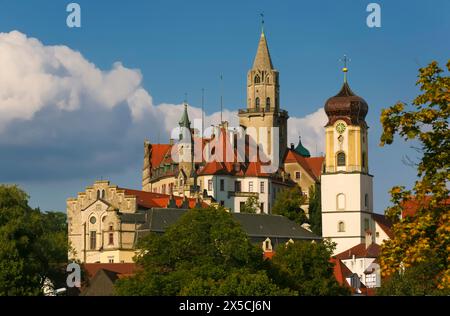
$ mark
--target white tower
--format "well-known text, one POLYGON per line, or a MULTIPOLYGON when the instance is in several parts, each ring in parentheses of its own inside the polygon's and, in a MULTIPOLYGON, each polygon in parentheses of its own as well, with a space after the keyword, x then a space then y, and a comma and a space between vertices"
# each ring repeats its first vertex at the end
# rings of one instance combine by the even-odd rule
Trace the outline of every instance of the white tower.
MULTIPOLYGON (((364 119, 369 109, 366 101, 352 92, 344 75, 344 83, 339 93, 335 96, 328 99, 325 105, 325 111, 328 117, 328 122, 325 127, 326 139, 326 146, 325 169, 321 177, 322 229, 323 237, 337 243, 334 254, 344 251, 356 245, 364 242, 366 231, 374 231, 374 224, 371 215, 373 211, 373 191, 372 186, 373 176, 369 174, 368 161, 368 148, 367 125, 364 119)), ((343 68, 344 74, 347 72, 347 68, 343 68)))

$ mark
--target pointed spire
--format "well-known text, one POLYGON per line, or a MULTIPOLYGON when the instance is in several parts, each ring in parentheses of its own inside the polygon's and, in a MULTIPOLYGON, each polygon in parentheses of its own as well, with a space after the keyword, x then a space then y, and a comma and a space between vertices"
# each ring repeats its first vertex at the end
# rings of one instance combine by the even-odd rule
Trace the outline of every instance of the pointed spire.
POLYGON ((255 57, 253 65, 253 69, 265 70, 269 70, 273 69, 273 66, 270 55, 266 38, 263 30, 262 29, 260 40, 258 46, 257 52, 255 57))
POLYGON ((184 111, 181 118, 179 122, 180 127, 183 127, 190 128, 190 124, 191 122, 189 120, 187 108, 187 102, 184 102, 184 111))
POLYGON ((348 70, 347 63, 351 61, 347 56, 347 55, 344 54, 343 58, 339 60, 342 62, 343 62, 344 66, 342 69, 342 71, 344 74, 344 83, 347 83, 347 74, 348 70))

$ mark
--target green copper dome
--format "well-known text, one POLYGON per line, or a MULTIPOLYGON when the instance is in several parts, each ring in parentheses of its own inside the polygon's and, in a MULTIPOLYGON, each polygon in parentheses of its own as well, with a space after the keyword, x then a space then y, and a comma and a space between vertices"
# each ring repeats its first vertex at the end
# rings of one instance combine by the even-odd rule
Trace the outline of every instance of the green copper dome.
POLYGON ((297 146, 294 150, 300 155, 304 157, 309 157, 311 156, 309 150, 307 149, 303 146, 301 141, 301 137, 299 137, 299 142, 297 146))

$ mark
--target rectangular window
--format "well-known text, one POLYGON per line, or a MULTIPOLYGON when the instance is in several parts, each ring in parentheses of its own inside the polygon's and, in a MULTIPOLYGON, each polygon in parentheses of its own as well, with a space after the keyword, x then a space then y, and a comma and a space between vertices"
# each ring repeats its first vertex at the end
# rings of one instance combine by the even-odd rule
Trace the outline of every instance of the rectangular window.
POLYGON ((295 178, 299 180, 301 178, 301 174, 298 170, 295 174, 295 178))
POLYGON ((367 219, 364 219, 364 227, 365 231, 369 230, 369 219, 365 218, 367 219))
POLYGON ((264 193, 265 189, 264 184, 264 182, 260 182, 260 193, 264 193))
POLYGON ((220 191, 224 191, 225 183, 224 184, 224 179, 220 179, 220 191))
POLYGON ((249 184, 249 192, 253 192, 253 181, 250 181, 249 184))
POLYGON ((213 189, 213 182, 210 178, 210 180, 208 180, 208 191, 212 191, 213 189))
POLYGON ((96 248, 96 231, 91 231, 90 234, 90 248, 91 250, 95 250, 96 248))
POLYGON ((241 181, 235 181, 235 192, 241 192, 241 181))
POLYGON ((263 213, 264 211, 264 203, 261 203, 260 206, 260 212, 263 213))
POLYGON ((245 202, 240 202, 240 212, 242 212, 245 206, 245 202))
POLYGON ((108 236, 108 243, 109 245, 113 245, 114 243, 114 233, 109 233, 108 236))

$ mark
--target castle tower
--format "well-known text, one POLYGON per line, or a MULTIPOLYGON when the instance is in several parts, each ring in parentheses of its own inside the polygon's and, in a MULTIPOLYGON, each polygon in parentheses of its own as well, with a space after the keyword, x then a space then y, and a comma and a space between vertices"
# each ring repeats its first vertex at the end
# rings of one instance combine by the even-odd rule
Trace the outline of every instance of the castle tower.
POLYGON ((287 111, 280 110, 279 85, 279 73, 273 66, 271 59, 265 34, 262 30, 257 51, 252 68, 248 71, 247 78, 247 108, 239 110, 239 120, 240 124, 255 141, 263 146, 265 154, 270 157, 275 154, 279 154, 279 159, 280 165, 287 146, 287 123, 288 115, 287 111), (273 140, 278 141, 278 150, 272 148, 273 143, 272 138, 274 137, 272 127, 278 128, 279 133, 278 138, 273 140), (267 131, 259 129, 267 127, 267 131), (256 130, 248 129, 251 127, 256 130))
POLYGON ((366 101, 353 93, 346 79, 346 73, 348 69, 344 66, 344 84, 337 95, 328 99, 325 105, 325 111, 328 117, 328 122, 325 127, 326 146, 325 169, 321 177, 322 221, 322 229, 323 237, 337 243, 335 254, 346 250, 365 241, 366 231, 374 231, 374 224, 371 215, 373 211, 373 198, 372 180, 373 176, 369 174, 368 159, 368 129, 365 119, 368 109, 366 101))

